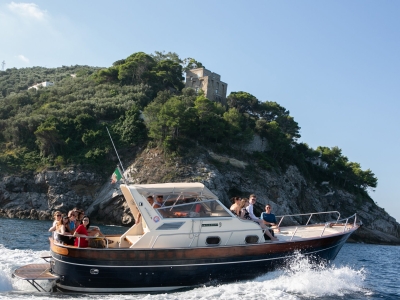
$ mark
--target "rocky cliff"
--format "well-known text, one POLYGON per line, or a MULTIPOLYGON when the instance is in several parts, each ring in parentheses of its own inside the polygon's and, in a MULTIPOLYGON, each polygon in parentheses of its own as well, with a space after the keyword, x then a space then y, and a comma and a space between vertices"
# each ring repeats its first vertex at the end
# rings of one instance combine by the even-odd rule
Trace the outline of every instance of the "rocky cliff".
MULTIPOLYGON (((225 205, 230 206, 229 198, 236 195, 245 197, 254 192, 258 197, 258 212, 260 213, 266 203, 272 204, 275 215, 292 214, 323 211, 339 211, 343 218, 356 213, 365 225, 352 236, 353 241, 373 243, 400 244, 400 224, 392 217, 368 198, 362 199, 340 189, 336 189, 325 182, 323 184, 306 180, 294 165, 281 174, 271 171, 262 170, 244 161, 218 155, 200 149, 184 158, 166 158, 156 149, 145 149, 126 170, 126 175, 129 180, 135 183, 184 182, 202 182, 220 198, 225 205)), ((66 212, 74 207, 84 208, 96 223, 127 225, 133 224, 133 219, 120 192, 118 183, 112 185, 108 179, 94 173, 89 173, 77 170, 67 171, 45 171, 31 176, 21 177, 10 176, 2 178, 0 185, 0 216, 12 218, 50 219, 52 211, 59 210, 66 212)))

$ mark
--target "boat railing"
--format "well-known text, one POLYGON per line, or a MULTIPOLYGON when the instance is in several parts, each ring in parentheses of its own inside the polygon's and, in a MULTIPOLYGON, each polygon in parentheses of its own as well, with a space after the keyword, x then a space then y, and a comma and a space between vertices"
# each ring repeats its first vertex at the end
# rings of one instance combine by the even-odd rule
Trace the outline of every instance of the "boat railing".
MULTIPOLYGON (((109 247, 108 238, 107 240, 106 236, 82 236, 80 237, 76 237, 78 240, 78 247, 77 245, 78 249, 80 246, 81 238, 90 239, 104 240, 105 242, 105 248, 108 248, 109 247)), ((100 248, 102 247, 97 247, 100 248)))
POLYGON ((337 214, 337 220, 334 222, 338 222, 340 218, 340 213, 337 211, 329 211, 325 212, 309 213, 299 214, 285 215, 281 216, 277 216, 277 218, 280 218, 280 220, 278 224, 279 227, 285 218, 301 217, 305 216, 309 216, 309 217, 305 225, 305 226, 309 225, 310 222, 313 216, 318 216, 326 214, 337 214))
POLYGON ((349 229, 348 225, 351 224, 353 229, 357 224, 357 215, 356 213, 346 218, 340 219, 340 213, 337 211, 329 211, 327 212, 298 214, 291 215, 277 216, 277 218, 281 218, 278 224, 279 227, 285 217, 299 217, 306 216, 310 215, 305 225, 302 225, 296 226, 290 238, 290 241, 292 241, 300 226, 301 227, 310 226, 314 225, 310 223, 311 218, 315 215, 330 214, 334 213, 338 215, 337 219, 333 221, 329 222, 325 222, 325 224, 322 229, 320 236, 321 238, 325 232, 326 229, 329 228, 333 227, 334 225, 338 225, 343 226, 343 232, 345 232, 347 228, 348 229, 349 229), (349 221, 353 219, 355 220, 352 223, 349 221))

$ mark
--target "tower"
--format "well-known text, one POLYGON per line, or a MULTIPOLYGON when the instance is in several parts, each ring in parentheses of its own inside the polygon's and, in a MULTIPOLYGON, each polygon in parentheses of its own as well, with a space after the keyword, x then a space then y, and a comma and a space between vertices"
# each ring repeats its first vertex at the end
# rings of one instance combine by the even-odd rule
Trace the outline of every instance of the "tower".
POLYGON ((6 63, 5 63, 4 59, 1 64, 2 64, 2 71, 4 71, 4 67, 6 63))
POLYGON ((202 68, 192 69, 186 72, 186 82, 185 87, 190 87, 196 90, 202 89, 204 92, 206 97, 210 100, 226 104, 227 83, 221 81, 221 76, 206 69, 203 66, 202 68))

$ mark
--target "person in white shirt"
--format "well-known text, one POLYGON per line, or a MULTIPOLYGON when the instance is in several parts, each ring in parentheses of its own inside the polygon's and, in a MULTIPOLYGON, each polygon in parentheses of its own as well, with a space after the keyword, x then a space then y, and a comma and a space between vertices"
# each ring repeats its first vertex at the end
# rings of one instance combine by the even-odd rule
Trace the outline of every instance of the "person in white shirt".
POLYGON ((260 219, 255 216, 253 211, 254 205, 255 204, 257 200, 255 199, 257 198, 255 194, 251 194, 249 197, 249 204, 246 208, 249 214, 248 214, 251 219, 252 220, 260 225, 263 230, 265 230, 265 234, 273 241, 279 240, 277 238, 273 237, 269 231, 267 226, 264 224, 263 220, 260 219))

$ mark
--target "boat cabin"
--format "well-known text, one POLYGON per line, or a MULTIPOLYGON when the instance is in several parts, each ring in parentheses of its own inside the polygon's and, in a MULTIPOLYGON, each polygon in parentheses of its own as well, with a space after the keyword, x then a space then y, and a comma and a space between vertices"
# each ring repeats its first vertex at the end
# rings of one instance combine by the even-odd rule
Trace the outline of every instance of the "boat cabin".
POLYGON ((200 183, 166 183, 164 184, 132 185, 121 185, 121 190, 128 204, 135 219, 135 224, 125 233, 121 236, 117 244, 112 247, 147 248, 186 247, 195 247, 204 246, 209 247, 221 245, 232 245, 245 244, 247 240, 252 243, 259 242, 265 242, 261 227, 254 222, 237 218, 226 208, 210 190, 200 183), (161 207, 154 208, 147 199, 150 195, 156 200, 157 196, 162 196, 161 207))

